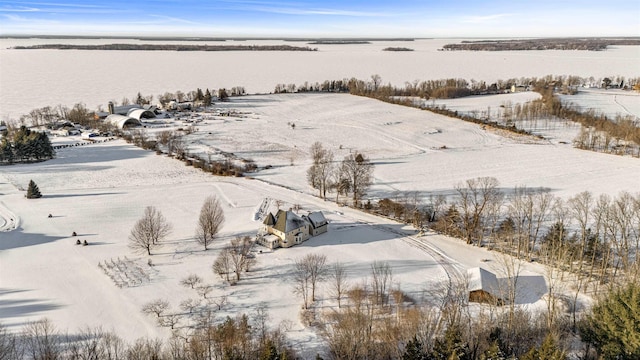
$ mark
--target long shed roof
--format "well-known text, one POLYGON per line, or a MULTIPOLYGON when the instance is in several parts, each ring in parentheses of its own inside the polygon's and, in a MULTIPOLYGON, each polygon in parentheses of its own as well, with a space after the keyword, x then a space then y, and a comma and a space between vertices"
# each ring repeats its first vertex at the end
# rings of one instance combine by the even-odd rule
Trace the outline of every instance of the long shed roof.
POLYGON ((469 284, 468 287, 469 292, 480 290, 485 291, 494 295, 499 295, 499 288, 497 279, 496 275, 489 271, 478 267, 475 268, 471 268, 467 270, 469 284))

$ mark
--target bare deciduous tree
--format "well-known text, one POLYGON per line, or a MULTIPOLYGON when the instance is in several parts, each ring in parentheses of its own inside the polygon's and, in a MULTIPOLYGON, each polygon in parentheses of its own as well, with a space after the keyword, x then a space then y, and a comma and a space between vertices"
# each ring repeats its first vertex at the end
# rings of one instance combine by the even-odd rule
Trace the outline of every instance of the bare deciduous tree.
POLYGON ((319 190, 319 194, 322 198, 326 198, 326 192, 331 185, 330 182, 334 167, 333 160, 333 152, 327 149, 324 149, 320 142, 314 142, 310 148, 310 152, 313 162, 312 166, 307 170, 307 179, 309 184, 314 188, 319 190))
POLYGON ((518 292, 518 282, 522 269, 522 263, 516 258, 507 254, 501 254, 495 258, 497 258, 497 271, 505 280, 502 284, 500 291, 501 298, 508 307, 507 318, 507 331, 511 331, 515 325, 516 313, 516 304, 518 292))
POLYGON ((319 281, 323 281, 327 274, 326 259, 326 255, 312 254, 307 254, 305 257, 295 260, 294 279, 294 292, 302 296, 304 309, 307 309, 311 302, 315 301, 315 292, 319 281))
POLYGON ((374 261, 371 266, 371 284, 373 295, 375 305, 383 306, 387 303, 388 295, 388 291, 392 281, 392 271, 388 263, 389 262, 374 261))
POLYGON ((230 252, 228 248, 223 248, 212 266, 212 270, 222 278, 229 282, 230 280, 229 274, 230 274, 232 266, 230 256, 230 252))
POLYGON ((154 314, 158 317, 162 316, 162 315, 169 307, 169 303, 167 300, 161 299, 156 299, 143 305, 142 310, 143 313, 150 314, 154 314))
POLYGON ((168 314, 166 315, 158 318, 158 325, 164 327, 168 327, 173 330, 174 329, 176 325, 178 325, 182 317, 180 314, 168 314))
POLYGON ((458 201, 462 222, 462 229, 463 235, 467 243, 471 244, 475 241, 480 247, 483 237, 484 223, 486 214, 490 203, 497 201, 499 198, 498 180, 492 177, 479 177, 481 178, 469 179, 463 183, 456 186, 455 189, 458 195, 458 201))
POLYGON ((136 251, 146 251, 148 255, 151 255, 151 250, 160 245, 160 242, 169 235, 172 229, 171 225, 162 214, 162 213, 152 206, 147 206, 145 210, 143 217, 137 221, 130 233, 129 240, 130 241, 129 246, 136 251))
POLYGON ((221 204, 217 197, 213 196, 209 196, 205 200, 202 206, 200 213, 196 230, 196 239, 207 251, 207 248, 214 240, 225 221, 225 216, 221 204))
POLYGON ((199 295, 203 297, 203 299, 207 299, 207 296, 213 291, 213 287, 214 286, 205 284, 198 287, 196 289, 199 295))
POLYGON ((24 328, 25 340, 25 351, 29 358, 36 359, 58 359, 62 357, 62 346, 60 342, 61 339, 55 327, 51 321, 45 318, 41 320, 28 323, 24 328))
POLYGON ((186 287, 190 287, 191 289, 195 289, 203 281, 201 277, 195 274, 190 274, 190 275, 180 281, 180 284, 186 287))
POLYGON ((356 205, 371 184, 373 179, 373 174, 374 166, 367 157, 360 153, 352 153, 344 158, 341 164, 341 172, 348 181, 353 195, 354 206, 356 205))
POLYGON ((331 266, 330 270, 329 275, 332 281, 331 288, 331 293, 335 296, 338 303, 338 307, 341 308, 341 301, 345 294, 348 288, 347 276, 345 267, 341 262, 336 262, 331 266))
POLYGON ((195 299, 189 298, 190 299, 183 300, 180 304, 180 308, 184 311, 189 313, 190 314, 194 313, 194 312, 200 305, 200 301, 195 299))
POLYGON ((185 143, 181 137, 177 136, 173 136, 170 140, 168 145, 169 151, 169 155, 174 154, 176 158, 181 159, 181 160, 185 158, 187 151, 187 147, 185 143))
POLYGON ((248 272, 255 262, 255 256, 251 251, 255 243, 248 236, 242 237, 239 236, 232 240, 231 239, 228 249, 228 253, 231 266, 236 275, 236 281, 240 280, 242 271, 248 272))
POLYGON ((13 332, 9 332, 5 325, 0 323, 0 354, 4 354, 5 358, 0 357, 4 360, 15 359, 20 359, 24 357, 24 350, 20 343, 21 338, 17 334, 13 332))
POLYGON ((228 297, 227 295, 223 295, 218 297, 208 299, 209 304, 211 305, 215 305, 217 309, 217 310, 221 310, 228 302, 228 297))

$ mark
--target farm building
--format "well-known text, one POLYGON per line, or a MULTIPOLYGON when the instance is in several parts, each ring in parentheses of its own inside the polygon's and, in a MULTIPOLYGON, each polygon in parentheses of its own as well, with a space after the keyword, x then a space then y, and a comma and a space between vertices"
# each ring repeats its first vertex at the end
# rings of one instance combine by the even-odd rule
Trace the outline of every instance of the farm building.
POLYGON ((141 125, 140 121, 136 119, 130 117, 117 114, 111 114, 106 117, 105 122, 111 124, 115 126, 119 129, 123 129, 129 127, 133 127, 141 125))
POLYGON ((312 212, 305 216, 299 216, 292 211, 279 210, 275 215, 268 213, 263 222, 262 228, 258 235, 258 239, 260 243, 272 249, 280 247, 287 248, 301 243, 307 240, 311 237, 327 232, 328 223, 321 212, 312 212))
POLYGON ((138 120, 145 119, 155 118, 156 114, 151 110, 135 108, 133 108, 128 112, 127 116, 138 120))
POLYGON ((499 295, 500 294, 498 281, 496 275, 489 271, 479 267, 474 268, 467 270, 468 280, 469 301, 472 302, 496 304, 502 303, 502 300, 499 295))

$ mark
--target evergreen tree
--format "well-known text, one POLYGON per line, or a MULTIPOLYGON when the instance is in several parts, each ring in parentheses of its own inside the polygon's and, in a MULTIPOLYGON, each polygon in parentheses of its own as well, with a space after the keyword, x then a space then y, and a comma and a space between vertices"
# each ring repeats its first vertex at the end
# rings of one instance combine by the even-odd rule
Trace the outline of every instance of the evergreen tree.
POLYGON ((201 89, 199 88, 197 88, 195 98, 194 100, 196 101, 200 101, 204 100, 204 95, 201 89))
POLYGON ((42 195, 38 187, 33 180, 30 180, 27 191, 27 193, 26 197, 29 199, 39 198, 43 196, 42 195))
POLYGON ((207 107, 212 105, 212 95, 209 89, 207 88, 204 95, 203 100, 203 105, 207 107))
POLYGON ((32 131, 23 125, 19 129, 10 134, 5 135, 0 143, 0 162, 8 163, 10 164, 16 161, 21 162, 54 158, 54 152, 53 147, 48 137, 45 133, 32 131))
POLYGON ((592 308, 592 312, 581 322, 579 327, 582 340, 594 346, 603 359, 629 360, 640 359, 640 283, 629 282, 625 286, 612 290, 592 308))
POLYGON ((533 348, 522 357, 522 360, 566 360, 567 357, 564 351, 560 350, 556 340, 553 334, 549 333, 545 338, 539 349, 533 348))
POLYGON ((470 359, 468 344, 466 344, 462 337, 462 331, 460 326, 454 324, 446 329, 443 338, 436 339, 432 353, 432 358, 439 360, 465 360, 470 359))
POLYGON ((480 359, 483 360, 505 360, 506 358, 499 345, 499 343, 496 339, 491 345, 481 356, 480 359))
POLYGON ((14 161, 14 157, 13 148, 11 142, 5 137, 3 137, 2 141, 0 144, 0 162, 5 162, 11 165, 14 161))
POLYGON ((221 101, 227 101, 229 96, 226 90, 226 89, 223 88, 218 90, 218 99, 221 101))
POLYGON ((414 335, 413 339, 409 341, 406 345, 405 350, 402 356, 402 360, 427 360, 426 354, 423 348, 423 344, 416 338, 418 337, 414 335))

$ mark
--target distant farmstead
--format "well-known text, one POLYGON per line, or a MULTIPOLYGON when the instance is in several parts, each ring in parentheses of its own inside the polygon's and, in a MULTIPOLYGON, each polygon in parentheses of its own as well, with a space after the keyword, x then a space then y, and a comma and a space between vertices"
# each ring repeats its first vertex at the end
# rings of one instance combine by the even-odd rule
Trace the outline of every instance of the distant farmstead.
POLYGON ((271 249, 280 247, 287 248, 301 243, 307 240, 311 237, 327 232, 328 228, 328 223, 321 211, 311 212, 307 215, 299 216, 292 211, 279 210, 276 214, 268 213, 257 236, 259 243, 271 249))

